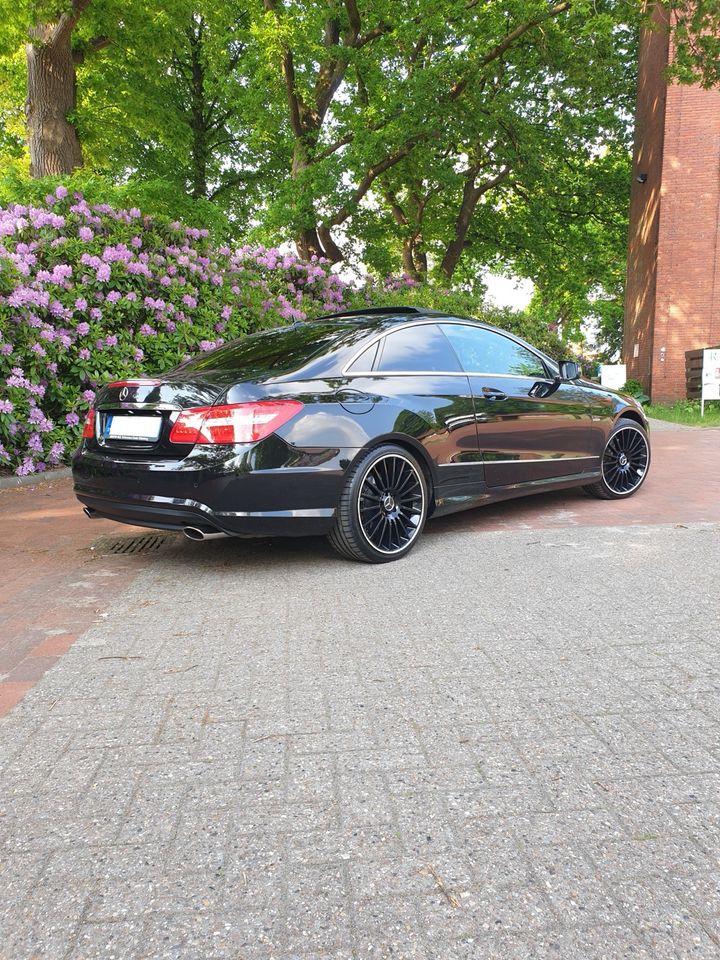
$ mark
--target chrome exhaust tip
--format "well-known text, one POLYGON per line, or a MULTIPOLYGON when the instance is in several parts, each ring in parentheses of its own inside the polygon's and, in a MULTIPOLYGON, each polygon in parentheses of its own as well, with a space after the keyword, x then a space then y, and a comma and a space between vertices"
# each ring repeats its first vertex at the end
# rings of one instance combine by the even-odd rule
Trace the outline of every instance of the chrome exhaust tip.
POLYGON ((207 540, 227 537, 228 535, 221 531, 207 531, 200 528, 188 526, 183 528, 183 533, 185 537, 193 541, 203 541, 207 540))
POLYGON ((94 519, 98 517, 98 512, 89 507, 85 506, 83 509, 84 514, 90 519, 94 519))

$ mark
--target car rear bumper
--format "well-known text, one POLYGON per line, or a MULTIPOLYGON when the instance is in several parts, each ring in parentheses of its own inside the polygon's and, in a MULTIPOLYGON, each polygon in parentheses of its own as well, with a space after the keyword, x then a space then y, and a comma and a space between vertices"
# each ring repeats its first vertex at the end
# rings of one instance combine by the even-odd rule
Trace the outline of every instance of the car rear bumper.
POLYGON ((302 536, 328 533, 332 526, 346 471, 355 451, 331 451, 314 466, 287 466, 253 469, 253 450, 232 448, 232 452, 206 449, 181 461, 117 459, 81 446, 73 458, 74 492, 89 514, 129 524, 175 530, 193 526, 207 532, 219 531, 232 536, 302 536))

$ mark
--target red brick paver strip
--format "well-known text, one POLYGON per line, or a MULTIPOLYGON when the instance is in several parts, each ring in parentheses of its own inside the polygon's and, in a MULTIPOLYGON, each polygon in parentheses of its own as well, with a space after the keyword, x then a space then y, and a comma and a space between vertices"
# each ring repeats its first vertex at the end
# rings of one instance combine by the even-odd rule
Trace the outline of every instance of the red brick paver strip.
POLYGON ((139 528, 122 527, 109 521, 87 520, 73 494, 71 480, 64 479, 0 491, 0 507, 2 600, 0 604, 0 717, 7 713, 90 625, 115 597, 126 588, 142 565, 142 556, 97 556, 90 547, 102 535, 137 533, 139 528))
POLYGON ((452 529, 492 530, 520 528, 533 529, 572 526, 641 526, 651 524, 685 524, 703 522, 720 522, 720 428, 690 428, 662 422, 651 426, 652 461, 649 475, 641 490, 629 500, 603 501, 587 496, 580 488, 508 501, 431 523, 426 529, 429 533, 452 529))

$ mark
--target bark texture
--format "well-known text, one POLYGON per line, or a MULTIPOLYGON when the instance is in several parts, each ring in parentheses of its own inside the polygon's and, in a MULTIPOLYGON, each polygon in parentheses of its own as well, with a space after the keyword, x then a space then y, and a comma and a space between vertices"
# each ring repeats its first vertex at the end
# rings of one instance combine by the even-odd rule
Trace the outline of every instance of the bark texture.
POLYGON ((72 32, 82 11, 88 3, 76 3, 70 14, 65 14, 55 23, 40 24, 30 31, 30 40, 26 46, 28 78, 26 109, 26 122, 31 164, 30 171, 32 177, 68 174, 82 165, 82 152, 77 132, 70 118, 76 106, 76 67, 72 49, 72 32))

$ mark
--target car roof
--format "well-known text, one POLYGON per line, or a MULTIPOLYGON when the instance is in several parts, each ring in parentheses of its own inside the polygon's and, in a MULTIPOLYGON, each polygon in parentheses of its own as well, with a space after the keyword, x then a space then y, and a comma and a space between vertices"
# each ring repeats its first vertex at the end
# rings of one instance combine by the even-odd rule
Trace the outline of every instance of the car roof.
POLYGON ((540 354, 553 362, 544 352, 515 333, 482 320, 459 313, 450 313, 427 308, 408 306, 395 306, 391 307, 369 307, 356 310, 325 314, 307 321, 300 321, 301 324, 338 321, 338 329, 342 329, 345 325, 361 325, 367 329, 368 334, 375 334, 396 324, 410 325, 414 322, 420 323, 434 320, 460 322, 477 326, 504 335, 526 346, 534 352, 540 354))
POLYGON ((453 315, 429 309, 410 306, 370 307, 325 314, 306 322, 329 321, 335 320, 364 323, 370 326, 379 326, 395 322, 402 322, 406 323, 427 318, 451 317, 453 315))
POLYGON ((425 308, 403 305, 384 307, 363 307, 358 309, 325 314, 311 320, 297 321, 285 329, 301 327, 334 327, 340 335, 336 344, 336 349, 321 353, 310 359, 303 367, 279 376, 281 380, 338 374, 346 367, 347 363, 375 338, 396 326, 417 324, 444 320, 474 325, 508 337, 529 349, 553 366, 555 361, 533 345, 511 332, 471 317, 425 308), (348 336, 341 335, 344 330, 348 336))

